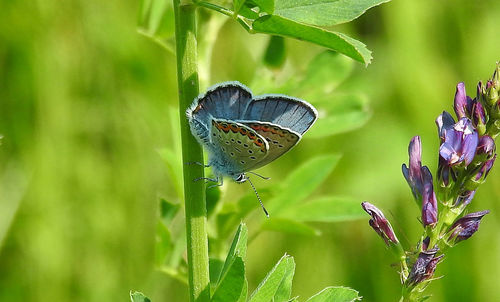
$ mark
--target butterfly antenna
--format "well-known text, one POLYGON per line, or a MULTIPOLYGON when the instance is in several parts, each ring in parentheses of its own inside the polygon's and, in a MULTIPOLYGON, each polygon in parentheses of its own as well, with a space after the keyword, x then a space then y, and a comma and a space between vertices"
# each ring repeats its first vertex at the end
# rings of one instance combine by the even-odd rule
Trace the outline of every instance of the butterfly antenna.
POLYGON ((267 218, 269 218, 270 217, 262 202, 260 197, 255 187, 249 178, 247 178, 247 179, 254 191, 264 212, 267 218))
POLYGON ((270 177, 266 177, 251 171, 246 172, 249 173, 250 173, 259 177, 266 180, 272 179, 270 177))

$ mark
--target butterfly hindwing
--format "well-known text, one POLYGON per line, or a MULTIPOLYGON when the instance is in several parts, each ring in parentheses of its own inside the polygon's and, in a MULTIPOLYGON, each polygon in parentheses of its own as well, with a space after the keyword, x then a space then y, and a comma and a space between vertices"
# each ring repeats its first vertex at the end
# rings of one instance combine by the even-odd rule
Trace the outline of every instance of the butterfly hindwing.
POLYGON ((305 133, 310 128, 317 118, 317 112, 311 105, 304 101, 284 95, 264 95, 256 98, 250 103, 242 119, 243 120, 265 122, 271 123, 277 125, 282 128, 289 129, 301 135, 305 133))
POLYGON ((225 161, 230 164, 232 169, 227 169, 240 173, 251 170, 257 166, 262 166, 258 164, 268 156, 269 145, 265 138, 249 127, 243 124, 237 122, 220 119, 212 119, 211 125, 211 142, 220 152, 220 156, 224 156, 225 161))
POLYGON ((288 151, 299 142, 301 136, 297 133, 274 124, 270 123, 254 121, 241 121, 240 123, 244 124, 248 126, 259 134, 265 138, 269 145, 269 149, 268 154, 263 160, 258 163, 257 168, 265 165, 268 163, 273 161, 288 151))

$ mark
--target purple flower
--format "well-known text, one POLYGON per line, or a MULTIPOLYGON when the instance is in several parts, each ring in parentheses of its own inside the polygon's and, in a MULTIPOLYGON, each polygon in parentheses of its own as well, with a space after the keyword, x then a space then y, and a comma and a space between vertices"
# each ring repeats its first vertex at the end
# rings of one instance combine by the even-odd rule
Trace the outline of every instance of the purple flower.
POLYGON ((389 222, 378 208, 371 204, 367 202, 363 202, 361 205, 366 212, 372 217, 369 221, 370 226, 382 237, 388 247, 391 243, 396 244, 400 243, 399 242, 389 222))
POLYGON ((465 191, 460 194, 457 198, 453 206, 456 207, 462 207, 462 209, 466 207, 472 200, 474 196, 476 191, 474 190, 470 191, 465 191))
POLYGON ((471 163, 474 157, 478 143, 478 134, 471 121, 467 118, 462 118, 455 124, 450 127, 449 122, 445 116, 445 112, 436 120, 440 134, 441 142, 440 151, 440 155, 450 167, 456 165, 463 163, 467 166, 471 163))
POLYGON ((422 221, 424 226, 431 225, 437 222, 437 202, 433 186, 433 182, 432 175, 427 166, 421 166, 421 153, 422 149, 420 137, 415 135, 410 142, 408 150, 409 156, 409 169, 404 163, 402 166, 402 172, 410 187, 414 196, 418 203, 422 205, 422 221))
POLYGON ((494 140, 489 136, 486 135, 479 138, 478 145, 476 151, 476 159, 478 159, 482 161, 489 159, 493 157, 495 153, 496 147, 494 140))
POLYGON ((415 198, 420 205, 424 189, 423 178, 423 170, 427 168, 422 167, 421 162, 421 149, 422 151, 420 136, 416 136, 411 139, 408 149, 409 159, 409 169, 404 163, 402 166, 402 171, 404 176, 410 187, 415 198))
POLYGON ((470 117, 471 115, 471 109, 472 99, 466 95, 466 93, 465 86, 463 82, 461 82, 457 84, 455 96, 454 101, 454 108, 458 119, 465 117, 470 117))
POLYGON ((443 257, 445 255, 436 256, 439 249, 435 248, 430 250, 420 252, 418 257, 409 274, 407 281, 408 285, 413 286, 418 284, 426 280, 431 278, 434 274, 437 265, 443 257))
POLYGON ((481 219, 490 211, 486 210, 478 212, 471 213, 457 220, 450 228, 448 232, 449 236, 448 241, 454 244, 469 238, 478 230, 481 219))
POLYGON ((494 157, 489 160, 488 160, 481 165, 476 173, 474 177, 474 179, 476 182, 480 181, 484 182, 496 159, 496 155, 494 155, 494 157))
POLYGON ((438 208, 437 201, 435 193, 433 189, 432 175, 427 168, 423 174, 424 178, 424 191, 422 197, 422 222, 424 227, 429 225, 432 226, 437 222, 438 208))
POLYGON ((481 130, 480 132, 484 134, 487 121, 486 113, 483 106, 482 105, 479 101, 475 100, 472 103, 472 119, 474 127, 481 130))

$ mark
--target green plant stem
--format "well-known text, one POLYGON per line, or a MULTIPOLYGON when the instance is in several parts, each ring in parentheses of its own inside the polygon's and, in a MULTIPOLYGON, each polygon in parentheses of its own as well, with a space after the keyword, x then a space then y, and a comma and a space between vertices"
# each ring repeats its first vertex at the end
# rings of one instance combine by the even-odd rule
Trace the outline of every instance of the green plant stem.
POLYGON ((179 101, 180 123, 181 129, 184 185, 188 270, 190 300, 200 302, 209 301, 210 297, 209 284, 209 268, 207 226, 207 215, 205 197, 205 186, 203 181, 192 181, 204 175, 203 167, 199 165, 188 165, 184 163, 203 162, 203 152, 201 147, 191 134, 185 112, 199 92, 198 83, 196 25, 196 17, 195 12, 196 8, 193 4, 181 2, 183 0, 173 0, 175 16, 175 31, 179 101))

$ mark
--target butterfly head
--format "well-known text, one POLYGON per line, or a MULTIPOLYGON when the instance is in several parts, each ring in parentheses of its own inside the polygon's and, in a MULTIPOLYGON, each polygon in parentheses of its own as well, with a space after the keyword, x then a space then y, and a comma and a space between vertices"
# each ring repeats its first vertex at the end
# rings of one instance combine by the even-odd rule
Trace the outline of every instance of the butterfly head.
POLYGON ((234 180, 238 183, 243 183, 247 181, 248 179, 248 178, 245 173, 241 173, 239 174, 235 174, 233 177, 234 180))

